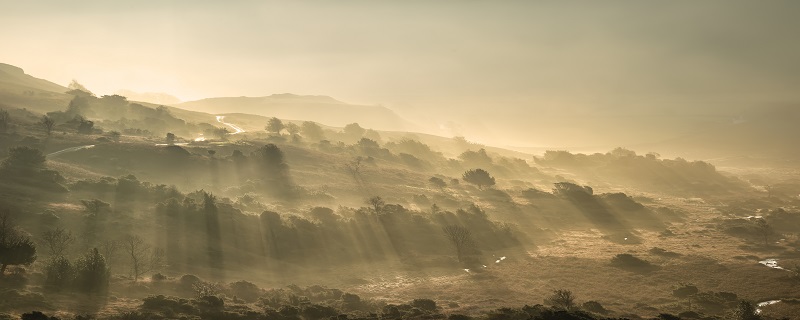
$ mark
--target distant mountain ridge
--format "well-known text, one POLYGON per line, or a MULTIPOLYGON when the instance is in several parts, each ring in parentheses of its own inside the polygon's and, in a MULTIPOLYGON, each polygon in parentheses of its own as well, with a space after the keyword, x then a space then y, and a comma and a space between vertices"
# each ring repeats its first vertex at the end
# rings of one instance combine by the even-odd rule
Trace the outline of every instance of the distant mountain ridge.
POLYGON ((318 122, 333 126, 343 126, 350 123, 358 123, 363 127, 384 130, 414 130, 416 126, 401 117, 390 109, 380 106, 356 105, 340 101, 328 96, 314 95, 298 95, 286 93, 259 97, 218 97, 186 102, 172 105, 176 107, 189 110, 218 114, 229 113, 241 113, 288 119, 306 120, 318 122))

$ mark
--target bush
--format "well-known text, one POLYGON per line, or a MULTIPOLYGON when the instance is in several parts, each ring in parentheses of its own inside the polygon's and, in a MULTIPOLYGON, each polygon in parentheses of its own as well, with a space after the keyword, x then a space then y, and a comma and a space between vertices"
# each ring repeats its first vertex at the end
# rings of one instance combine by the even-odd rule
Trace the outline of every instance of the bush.
POLYGON ((59 318, 53 317, 49 317, 41 312, 37 311, 33 311, 31 312, 22 314, 21 319, 24 320, 59 320, 59 318))
POLYGON ((629 269, 644 270, 650 269, 654 267, 650 262, 644 260, 630 254, 619 254, 611 259, 611 265, 616 267, 629 269))
POLYGON ((168 278, 164 275, 160 273, 156 273, 151 276, 151 280, 155 282, 162 281, 168 280, 166 279, 168 278))
POLYGON ((603 307, 599 302, 595 301, 586 301, 588 302, 584 302, 581 306, 584 310, 601 314, 605 314, 609 311, 603 307))
POLYGON ((48 261, 45 267, 45 285, 49 288, 57 291, 65 288, 72 284, 75 276, 75 271, 69 260, 62 256, 58 256, 48 261))
POLYGON ((422 310, 429 311, 434 311, 437 309, 436 302, 430 299, 414 299, 410 304, 414 307, 422 310))
POLYGON ((78 290, 85 292, 91 292, 95 293, 107 291, 109 283, 109 269, 103 256, 102 256, 96 248, 77 260, 75 268, 76 272, 75 283, 78 290))
POLYGON ((254 284, 250 282, 241 280, 230 284, 230 288, 233 295, 247 302, 254 302, 258 300, 262 293, 260 288, 254 284))

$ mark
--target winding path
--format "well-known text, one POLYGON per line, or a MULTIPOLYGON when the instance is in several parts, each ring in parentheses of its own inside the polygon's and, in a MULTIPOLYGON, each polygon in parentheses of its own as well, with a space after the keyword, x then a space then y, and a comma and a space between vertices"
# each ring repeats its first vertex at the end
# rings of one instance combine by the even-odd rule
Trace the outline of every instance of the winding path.
POLYGON ((63 153, 72 152, 85 149, 89 149, 95 147, 95 145, 83 145, 85 146, 80 146, 68 148, 58 151, 51 153, 46 155, 46 157, 51 157, 56 156, 63 153))
POLYGON ((220 123, 221 123, 233 129, 236 132, 232 132, 231 134, 235 134, 247 132, 245 130, 238 126, 237 125, 225 122, 224 121, 225 116, 216 116, 216 120, 220 123))

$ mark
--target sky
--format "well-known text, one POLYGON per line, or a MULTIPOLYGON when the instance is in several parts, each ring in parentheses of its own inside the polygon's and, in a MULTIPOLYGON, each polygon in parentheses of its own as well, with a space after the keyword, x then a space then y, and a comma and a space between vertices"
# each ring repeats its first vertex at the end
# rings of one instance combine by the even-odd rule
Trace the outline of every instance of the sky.
MULTIPOLYGON (((800 40, 800 2, 796 1, 434 1, 66 1, 0 1, 0 62, 16 65, 32 75, 64 85, 75 79, 96 93, 109 94, 123 88, 139 92, 166 92, 184 100, 223 96, 263 96, 278 93, 326 95, 351 103, 385 106, 414 121, 442 133, 472 135, 475 139, 514 145, 536 145, 564 123, 551 119, 572 119, 585 124, 599 117, 705 115, 776 103, 796 103, 800 97, 800 40)), ((569 144, 594 143, 575 139, 569 144)))

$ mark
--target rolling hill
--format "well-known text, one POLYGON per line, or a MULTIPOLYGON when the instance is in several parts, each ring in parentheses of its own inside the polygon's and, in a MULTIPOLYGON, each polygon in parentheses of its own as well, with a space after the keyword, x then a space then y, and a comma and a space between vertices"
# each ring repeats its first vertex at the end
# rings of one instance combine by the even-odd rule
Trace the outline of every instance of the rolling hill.
POLYGON ((385 107, 348 104, 326 96, 310 96, 296 95, 287 93, 260 97, 225 97, 211 98, 175 104, 174 107, 190 110, 218 114, 236 113, 251 114, 284 119, 293 119, 313 121, 340 127, 353 122, 359 123, 363 127, 383 130, 414 131, 417 127, 401 117, 391 110, 385 107))

